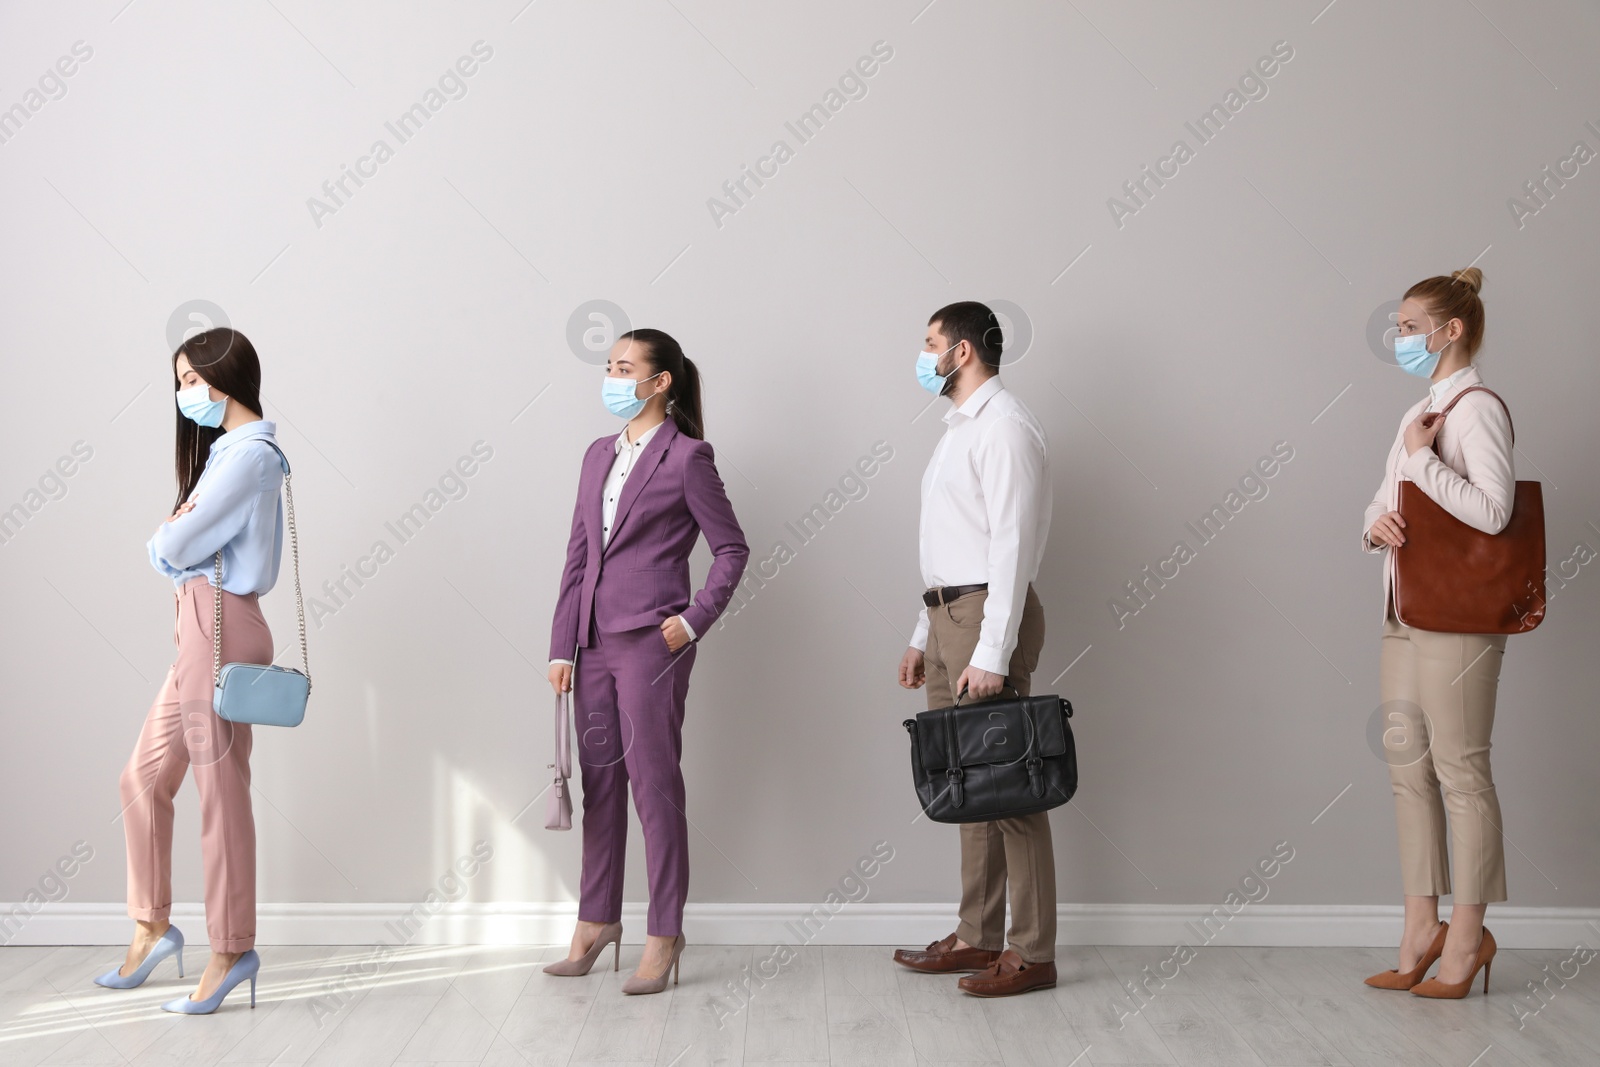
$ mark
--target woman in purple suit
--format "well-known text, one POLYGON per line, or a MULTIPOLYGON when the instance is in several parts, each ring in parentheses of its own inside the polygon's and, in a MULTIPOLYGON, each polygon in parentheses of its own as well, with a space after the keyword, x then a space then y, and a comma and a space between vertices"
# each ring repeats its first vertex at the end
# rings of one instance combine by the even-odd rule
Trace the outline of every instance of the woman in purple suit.
POLYGON ((684 943, 680 923, 689 880, 685 789, 679 763, 685 700, 697 643, 727 606, 747 564, 748 548, 703 435, 699 374, 673 337, 655 329, 636 329, 622 335, 610 353, 601 397, 612 414, 627 420, 622 432, 593 441, 582 461, 572 529, 552 627, 549 680, 557 694, 573 690, 583 797, 583 852, 579 914, 568 957, 544 968, 557 976, 586 974, 604 947, 614 943, 614 969, 619 953, 629 783, 644 832, 649 885, 648 938, 638 969, 623 985, 623 993, 658 993, 676 968, 684 943), (714 558, 704 587, 691 598, 689 555, 703 531, 714 558))

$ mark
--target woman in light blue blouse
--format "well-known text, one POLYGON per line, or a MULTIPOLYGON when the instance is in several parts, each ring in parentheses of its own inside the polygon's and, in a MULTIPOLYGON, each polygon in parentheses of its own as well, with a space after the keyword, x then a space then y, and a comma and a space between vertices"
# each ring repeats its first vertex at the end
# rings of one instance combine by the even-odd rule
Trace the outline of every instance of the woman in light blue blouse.
POLYGON ((213 1012, 232 988, 249 978, 252 1007, 259 962, 255 949, 255 836, 250 790, 251 726, 222 720, 213 710, 213 577, 220 552, 223 620, 221 662, 269 663, 275 658, 272 639, 257 599, 274 585, 278 575, 284 526, 279 503, 284 467, 274 441, 275 423, 261 416, 259 359, 247 338, 230 328, 216 328, 189 338, 174 354, 177 499, 173 510, 148 543, 149 561, 175 584, 175 657, 120 779, 128 862, 128 911, 138 924, 123 965, 94 979, 98 985, 122 989, 141 985, 160 961, 172 955, 182 978, 183 935, 169 923, 173 796, 192 767, 200 799, 206 926, 212 956, 194 994, 163 1003, 166 1010, 190 1015, 213 1012))

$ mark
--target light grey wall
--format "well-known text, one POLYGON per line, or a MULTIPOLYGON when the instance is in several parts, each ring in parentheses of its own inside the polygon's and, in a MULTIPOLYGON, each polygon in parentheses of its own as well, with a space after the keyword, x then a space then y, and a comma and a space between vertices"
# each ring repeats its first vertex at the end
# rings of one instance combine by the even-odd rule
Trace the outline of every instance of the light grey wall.
MULTIPOLYGON (((1366 731, 1377 704, 1379 561, 1357 551, 1358 526, 1401 413, 1424 389, 1373 354, 1368 324, 1414 280, 1477 262, 1490 321, 1480 365, 1516 413, 1519 475, 1545 480, 1551 565, 1600 546, 1593 282, 1600 264, 1600 162, 1588 163, 1520 221, 1508 201, 1582 144, 1600 151, 1600 17, 1585 3, 1043 3, 576 4, 236 5, 109 0, 90 5, 9 5, 0 16, 0 106, 39 104, 0 147, 1 290, 0 505, 29 513, 0 549, 6 628, 0 899, 17 900, 79 839, 96 850, 71 886, 73 901, 120 901, 124 882, 116 779, 171 656, 171 586, 148 568, 143 544, 172 503, 169 318, 204 298, 253 339, 264 358, 266 408, 296 466, 306 579, 314 594, 384 539, 395 555, 311 633, 316 691, 302 729, 258 732, 255 754, 262 901, 413 901, 480 837, 496 847, 472 900, 571 900, 577 888, 579 838, 542 831, 550 729, 543 653, 583 447, 618 426, 597 401, 601 371, 568 346, 571 319, 596 298, 678 336, 705 374, 708 432, 756 560, 795 551, 741 610, 703 639, 686 722, 694 901, 816 901, 878 839, 897 851, 872 888, 875 901, 952 901, 957 894, 956 831, 917 820, 900 721, 923 706, 893 680, 917 611, 917 484, 943 423, 911 375, 928 313, 955 298, 1006 301, 1032 342, 1003 377, 1048 427, 1056 507, 1040 588, 1049 628, 1035 688, 1075 702, 1083 788, 1053 819, 1063 902, 1216 902, 1280 839, 1296 848, 1274 903, 1398 903, 1392 802, 1366 731), (1120 629, 1110 602, 1281 441, 1293 456, 1210 544, 1120 629), (786 530, 879 442, 893 455, 810 544, 786 530), (786 128, 878 43, 892 54, 807 144, 786 128), (479 41, 493 51, 405 144, 385 129, 479 41), (385 526, 419 501, 479 442, 493 454, 405 545, 385 526), (1205 145, 1187 129, 1277 45, 1291 54, 1205 145), (1194 155, 1120 226, 1107 202, 1183 139, 1194 155), (719 225, 707 202, 780 139, 793 155, 719 225), (394 153, 332 213, 316 218, 306 202, 383 139, 394 153), (93 453, 49 497, 29 495, 78 441, 93 453), (93 53, 47 94, 26 95, 79 40, 93 53)), ((1509 641, 1495 746, 1514 904, 1600 904, 1593 777, 1599 564, 1557 588, 1545 628, 1509 641)), ((178 817, 177 896, 199 898, 197 812, 187 786, 178 817)), ((264 603, 282 647, 294 636, 288 575, 264 603)), ((645 893, 636 834, 627 897, 645 893)))

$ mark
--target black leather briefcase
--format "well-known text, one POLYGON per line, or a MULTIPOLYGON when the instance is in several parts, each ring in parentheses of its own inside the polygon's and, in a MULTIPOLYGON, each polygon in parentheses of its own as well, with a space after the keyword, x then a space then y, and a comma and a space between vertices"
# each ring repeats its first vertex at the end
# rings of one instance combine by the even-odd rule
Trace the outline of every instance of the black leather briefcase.
POLYGON ((920 804, 930 820, 952 824, 1021 816, 1054 808, 1069 801, 1077 788, 1076 752, 1069 720, 1073 712, 1070 702, 1056 695, 998 699, 923 712, 903 723, 910 736, 913 777, 920 804))

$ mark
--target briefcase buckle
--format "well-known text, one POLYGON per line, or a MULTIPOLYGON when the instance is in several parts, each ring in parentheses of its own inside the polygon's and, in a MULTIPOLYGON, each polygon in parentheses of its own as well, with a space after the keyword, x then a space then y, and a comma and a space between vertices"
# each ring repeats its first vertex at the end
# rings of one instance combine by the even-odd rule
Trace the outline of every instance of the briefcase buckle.
POLYGON ((964 768, 957 766, 945 769, 953 804, 957 807, 963 806, 964 800, 963 782, 965 775, 964 768))

